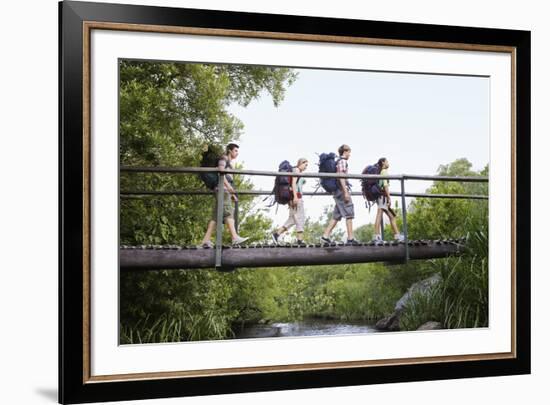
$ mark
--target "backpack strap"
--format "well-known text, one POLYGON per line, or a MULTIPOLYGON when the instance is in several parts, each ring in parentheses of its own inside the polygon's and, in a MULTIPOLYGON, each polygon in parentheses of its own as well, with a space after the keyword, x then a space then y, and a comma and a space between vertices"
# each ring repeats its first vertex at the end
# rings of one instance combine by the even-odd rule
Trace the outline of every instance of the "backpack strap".
MULTIPOLYGON (((292 166, 292 173, 300 173, 297 170, 295 171, 298 167, 296 166, 292 166)), ((296 183, 298 187, 298 182, 300 179, 300 177, 298 176, 296 177, 295 177, 296 179, 296 183)), ((292 177, 290 177, 290 182, 289 182, 292 188, 292 177)))

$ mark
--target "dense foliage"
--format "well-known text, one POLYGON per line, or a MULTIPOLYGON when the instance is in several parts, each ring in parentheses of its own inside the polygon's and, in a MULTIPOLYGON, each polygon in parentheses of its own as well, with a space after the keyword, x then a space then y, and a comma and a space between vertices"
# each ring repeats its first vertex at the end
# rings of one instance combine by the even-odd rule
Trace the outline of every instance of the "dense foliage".
MULTIPOLYGON (((120 61, 120 162, 122 166, 198 166, 202 151, 208 145, 224 145, 231 141, 238 141, 243 126, 239 119, 228 112, 228 106, 233 103, 245 106, 265 92, 271 95, 274 105, 278 106, 284 98, 285 89, 297 78, 291 69, 249 66, 164 63, 133 61, 120 61)), ((243 301, 241 292, 251 287, 246 275, 233 276, 211 271, 173 271, 166 272, 122 274, 120 281, 121 342, 141 342, 191 340, 223 338, 231 334, 231 322, 250 313, 243 301)), ((209 196, 165 196, 141 198, 122 198, 120 202, 120 242, 125 245, 162 244, 196 244, 201 240, 211 213, 213 198, 209 196)), ((120 190, 175 190, 200 188, 203 184, 193 175, 134 174, 121 173, 120 190)), ((271 222, 253 209, 253 199, 241 196, 239 203, 241 219, 240 227, 252 240, 263 238, 265 229, 269 228, 271 222)), ((251 184, 237 176, 236 183, 239 189, 249 189, 251 184)))
MULTIPOLYGON (((444 328, 488 327, 488 204, 487 200, 418 199, 411 204, 410 225, 409 229, 415 238, 435 239, 447 237, 466 237, 468 249, 466 254, 458 258, 450 258, 429 262, 430 272, 438 272, 442 277, 442 281, 433 288, 429 294, 415 296, 401 319, 401 328, 413 330, 428 321, 435 320, 441 322, 444 328)), ((488 195, 488 183, 461 183, 437 182, 427 191, 436 194, 446 193, 488 195)), ((460 159, 448 165, 441 166, 437 174, 443 176, 488 176, 488 166, 480 172, 472 171, 470 163, 465 159, 460 159)))

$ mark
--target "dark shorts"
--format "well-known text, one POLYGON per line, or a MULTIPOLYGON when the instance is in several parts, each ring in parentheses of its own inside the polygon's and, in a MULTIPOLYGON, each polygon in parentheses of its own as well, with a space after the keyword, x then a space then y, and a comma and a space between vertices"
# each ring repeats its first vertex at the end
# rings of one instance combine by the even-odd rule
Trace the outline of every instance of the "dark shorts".
POLYGON ((347 204, 344 200, 344 194, 342 190, 338 189, 333 195, 335 201, 335 205, 332 217, 334 220, 339 221, 341 218, 352 219, 354 218, 354 206, 350 195, 350 200, 347 204))

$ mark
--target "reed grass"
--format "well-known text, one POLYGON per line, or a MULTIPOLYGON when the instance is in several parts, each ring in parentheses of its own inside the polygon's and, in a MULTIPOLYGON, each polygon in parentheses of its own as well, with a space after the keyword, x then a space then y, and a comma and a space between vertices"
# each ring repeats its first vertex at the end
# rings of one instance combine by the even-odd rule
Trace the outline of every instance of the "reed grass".
POLYGON ((149 315, 142 319, 131 325, 121 325, 120 330, 120 340, 121 344, 163 343, 171 342, 223 339, 233 334, 227 322, 222 322, 214 312, 207 312, 202 315, 192 314, 187 312, 183 312, 178 314, 164 314, 153 321, 149 315))
POLYGON ((429 321, 437 321, 442 323, 442 327, 447 329, 488 327, 488 313, 488 231, 487 222, 479 218, 469 219, 469 228, 474 230, 468 233, 466 243, 468 253, 458 258, 450 258, 434 261, 434 272, 441 273, 441 281, 427 292, 413 294, 400 319, 400 326, 402 330, 415 330, 423 324, 429 321))

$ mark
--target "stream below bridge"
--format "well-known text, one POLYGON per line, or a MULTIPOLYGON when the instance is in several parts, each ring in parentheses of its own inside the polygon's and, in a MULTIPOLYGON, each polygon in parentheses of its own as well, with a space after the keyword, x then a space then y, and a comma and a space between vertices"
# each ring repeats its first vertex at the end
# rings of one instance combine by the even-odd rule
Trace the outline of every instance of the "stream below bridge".
POLYGON ((252 338, 286 337, 307 336, 319 336, 342 335, 357 334, 374 333, 378 332, 375 328, 373 324, 368 321, 345 321, 314 319, 307 319, 301 321, 286 323, 256 324, 245 325, 241 328, 236 328, 235 333, 235 339, 252 338))

